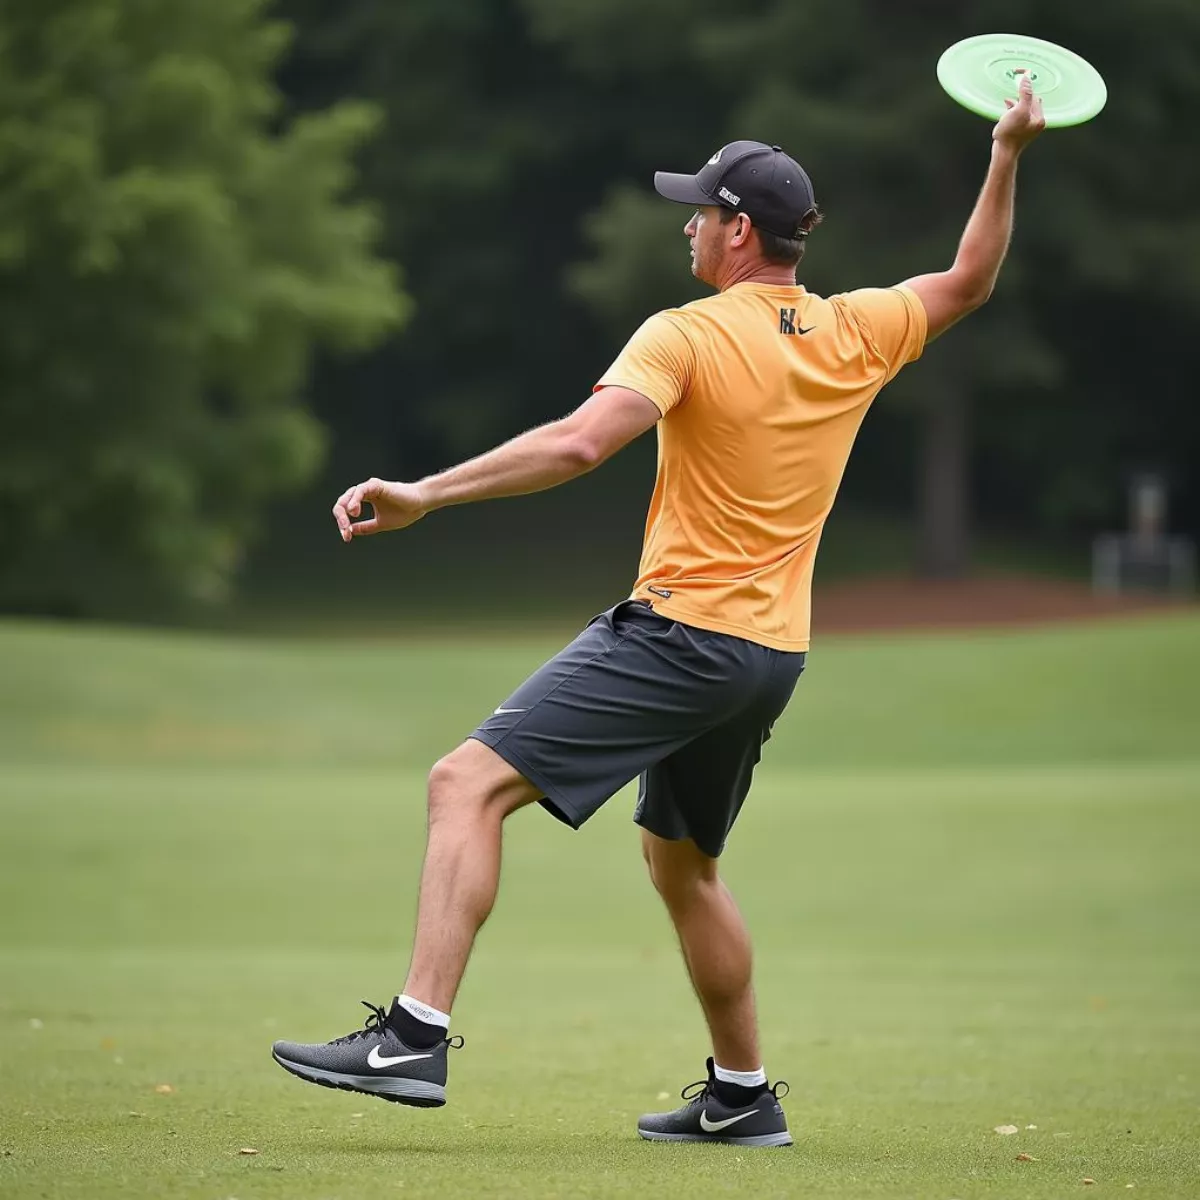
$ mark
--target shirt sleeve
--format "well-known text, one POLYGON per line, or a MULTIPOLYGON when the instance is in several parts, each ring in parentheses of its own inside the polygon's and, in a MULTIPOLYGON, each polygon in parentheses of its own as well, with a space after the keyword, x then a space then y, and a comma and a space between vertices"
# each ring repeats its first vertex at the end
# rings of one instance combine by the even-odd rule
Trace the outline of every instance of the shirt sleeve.
POLYGON ((892 380, 903 366, 919 358, 924 348, 927 334, 927 319, 924 307, 916 293, 903 285, 890 288, 874 288, 860 289, 846 294, 845 298, 864 336, 887 365, 887 381, 892 380))
POLYGON ((596 384, 593 391, 610 386, 624 387, 646 396, 664 416, 685 397, 691 385, 696 365, 695 347, 679 321, 667 312, 660 312, 648 318, 633 335, 616 360, 596 384))

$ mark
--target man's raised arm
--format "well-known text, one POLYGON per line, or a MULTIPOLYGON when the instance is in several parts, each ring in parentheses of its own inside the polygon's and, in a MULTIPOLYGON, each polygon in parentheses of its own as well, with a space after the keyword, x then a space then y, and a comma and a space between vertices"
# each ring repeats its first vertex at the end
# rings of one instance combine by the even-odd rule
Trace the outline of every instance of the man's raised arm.
POLYGON ((991 163, 981 193, 963 234, 953 266, 947 271, 919 276, 905 281, 905 285, 918 295, 926 311, 928 323, 927 342, 990 299, 1012 235, 1017 160, 1021 153, 1046 126, 1041 101, 1034 93, 1028 77, 1021 78, 1019 101, 1007 101, 1009 110, 994 127, 991 163))

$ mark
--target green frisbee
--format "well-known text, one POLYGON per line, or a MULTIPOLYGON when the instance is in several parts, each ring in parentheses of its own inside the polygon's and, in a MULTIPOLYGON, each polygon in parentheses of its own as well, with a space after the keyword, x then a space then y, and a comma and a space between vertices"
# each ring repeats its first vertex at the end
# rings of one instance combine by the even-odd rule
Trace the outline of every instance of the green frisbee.
POLYGON ((1101 74, 1080 55, 1043 39, 1011 34, 985 34, 959 41, 944 52, 937 65, 937 77, 944 90, 958 103, 981 116, 997 120, 1007 111, 1004 100, 1017 98, 1021 75, 1028 72, 1036 95, 1042 100, 1047 127, 1064 127, 1080 124, 1094 118, 1106 104, 1107 89, 1101 74))

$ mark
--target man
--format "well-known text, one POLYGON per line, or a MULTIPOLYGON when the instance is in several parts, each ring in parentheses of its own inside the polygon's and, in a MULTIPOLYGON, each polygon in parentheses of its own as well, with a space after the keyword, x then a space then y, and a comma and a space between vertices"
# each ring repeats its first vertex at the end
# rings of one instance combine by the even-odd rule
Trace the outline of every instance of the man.
POLYGON ((817 544, 861 420, 874 395, 927 343, 989 298, 1010 241, 1017 157, 1045 125, 1028 80, 994 129, 991 166, 952 267, 889 289, 868 289, 822 300, 795 283, 806 238, 820 219, 808 176, 779 148, 745 140, 725 146, 695 176, 656 174, 659 194, 697 210, 686 224, 694 274, 719 294, 648 318, 579 410, 460 466, 413 484, 369 480, 345 491, 332 510, 343 540, 401 528, 446 505, 539 491, 581 476, 657 423, 660 462, 633 596, 602 615, 503 702, 469 739, 434 766, 429 781, 429 826, 412 959, 404 989, 388 1011, 373 1006, 365 1028, 324 1045, 275 1044, 275 1060, 301 1078, 423 1107, 444 1104, 450 1011, 476 935, 491 909, 498 886, 502 821, 535 800, 575 829, 632 778, 641 777, 636 813, 651 878, 668 909, 713 1042, 707 1077, 676 1111, 642 1117, 637 1128, 643 1138, 772 1146, 792 1143, 775 1088, 769 1088, 759 1047, 747 930, 717 871, 718 857, 747 792, 761 749, 803 670, 809 635, 810 586, 817 544))

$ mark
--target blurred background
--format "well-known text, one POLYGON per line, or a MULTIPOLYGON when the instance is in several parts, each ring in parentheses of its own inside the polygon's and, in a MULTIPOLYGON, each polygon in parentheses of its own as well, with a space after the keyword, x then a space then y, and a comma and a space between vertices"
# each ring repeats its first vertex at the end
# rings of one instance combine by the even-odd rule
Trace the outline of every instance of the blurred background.
POLYGON ((0 0, 0 1195, 74 1197, 464 1195, 655 1195, 1061 1197, 1090 1179, 1148 1196, 1194 1196, 1200 1084, 1200 614, 1194 595, 1200 464, 1200 7, 1192 0, 929 1, 822 0, 0 0), (341 545, 329 512, 335 496, 362 477, 419 477, 574 408, 647 313, 694 298, 681 209, 652 195, 654 169, 694 171, 728 139, 781 143, 809 169, 826 216, 803 262, 803 282, 826 294, 948 267, 989 160, 989 127, 937 87, 937 57, 962 36, 1005 29, 1067 43, 1102 70, 1111 99, 1090 125, 1048 132, 1023 158, 1013 250, 993 300, 904 371, 868 414, 821 548, 810 667, 770 745, 723 864, 755 935, 770 1069, 800 1082, 787 1103, 802 1144, 788 1161, 642 1155, 631 1122, 702 1071, 705 1034, 643 867, 625 793, 577 836, 530 811, 507 823, 502 893, 454 1010, 470 1050, 454 1059, 454 1108, 427 1117, 299 1086, 269 1062, 274 1037, 326 1040, 358 1023, 357 999, 399 991, 424 840, 426 772, 590 615, 626 595, 636 568, 655 451, 647 437, 585 479, 545 495, 445 511, 401 534, 341 545))
POLYGON ((1023 162, 1013 251, 992 304, 937 345, 882 396, 863 427, 822 552, 821 584, 866 574, 951 580, 993 574, 1129 582, 1093 557, 1097 537, 1141 528, 1154 562, 1131 582, 1187 590, 1188 545, 1199 533, 1200 228, 1194 131, 1200 114, 1200 9, 1174 0, 1147 0, 1136 23, 1117 2, 925 4, 762 0, 343 0, 48 0, 35 6, 9 0, 0 7, 0 612, 319 629, 356 598, 356 621, 397 627, 417 615, 586 613, 620 595, 633 575, 654 461, 650 438, 583 482, 545 497, 444 514, 399 540, 341 547, 327 513, 335 495, 364 476, 419 477, 575 406, 647 313, 694 298, 679 210, 652 195, 654 169, 693 170, 724 141, 745 136, 782 144, 809 169, 827 217, 803 264, 802 281, 820 293, 885 284, 948 265, 987 163, 988 126, 940 92, 933 67, 945 45, 983 29, 1014 29, 1068 44, 1099 65, 1110 83, 1110 104, 1091 125, 1047 134, 1023 162))

